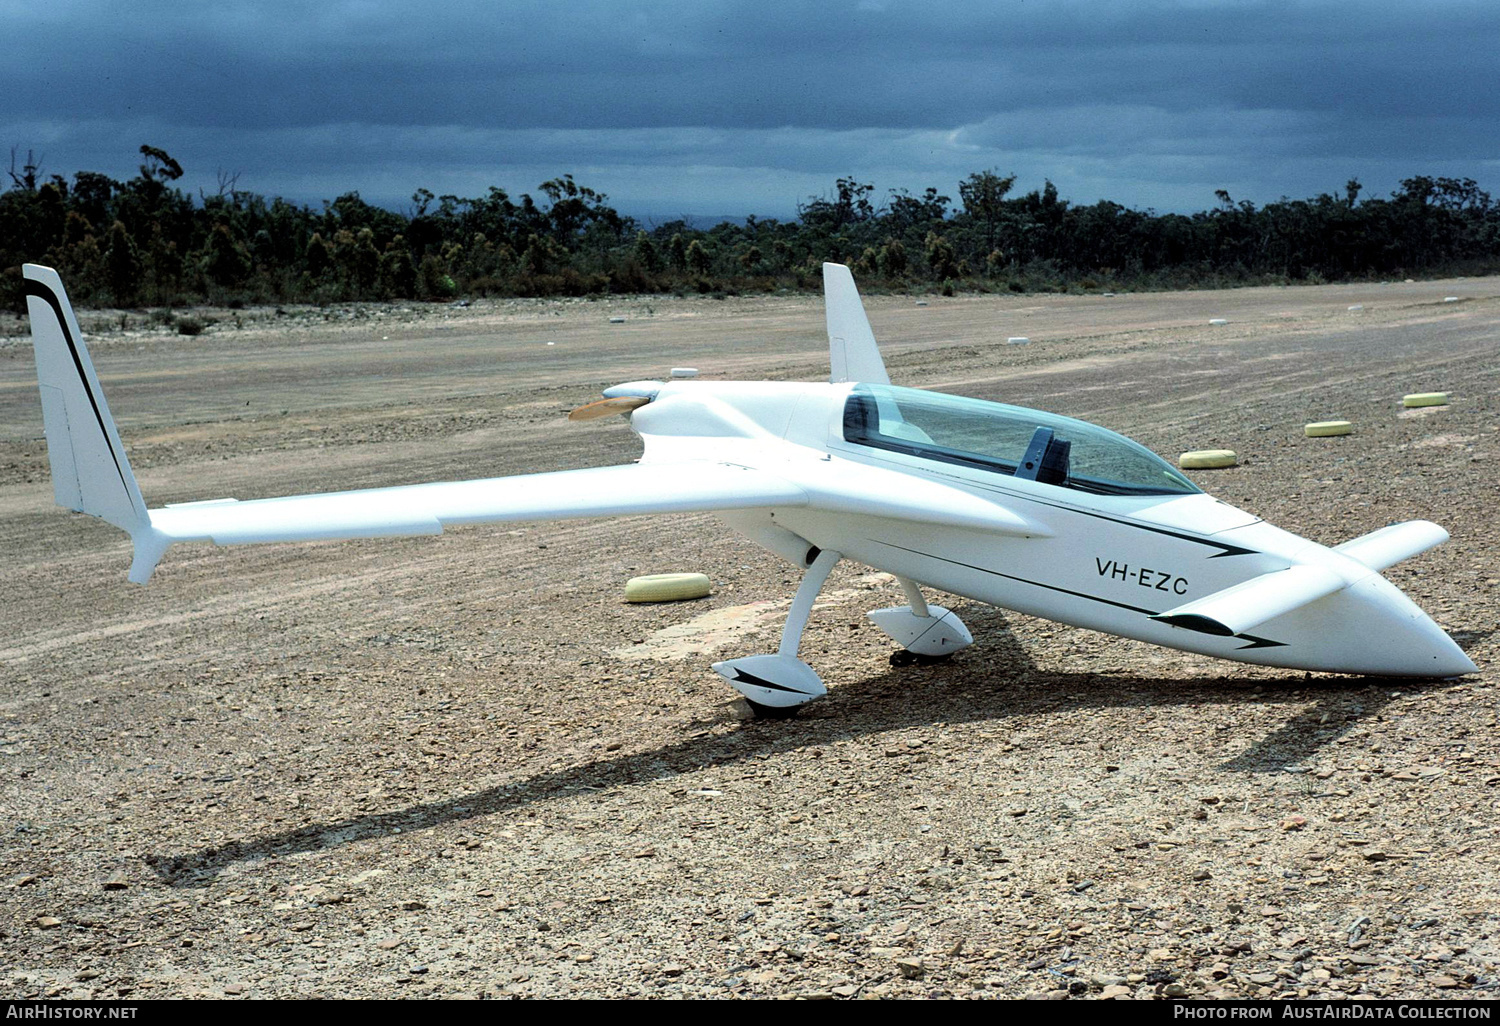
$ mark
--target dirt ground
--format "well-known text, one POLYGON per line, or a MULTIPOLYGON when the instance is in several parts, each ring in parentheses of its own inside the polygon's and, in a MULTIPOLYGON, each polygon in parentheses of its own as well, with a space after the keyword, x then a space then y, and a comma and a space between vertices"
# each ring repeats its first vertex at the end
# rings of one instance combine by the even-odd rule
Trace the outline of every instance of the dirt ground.
MULTIPOLYGON (((53 507, 29 342, 21 322, 0 314, 0 552, 0 992, 7 996, 657 996, 1494 997, 1500 984, 1499 639, 1500 279, 1115 296, 874 297, 868 305, 895 381, 1063 412, 1123 431, 1170 458, 1189 448, 1235 448, 1242 465, 1192 476, 1221 498, 1330 545, 1401 519, 1432 518, 1453 541, 1387 572, 1468 650, 1481 672, 1456 682, 1382 680, 1262 669, 1159 649, 951 599, 977 643, 942 666, 890 667, 892 644, 863 614, 901 601, 895 582, 865 566, 838 567, 801 652, 831 689, 790 722, 750 721, 708 662, 772 648, 797 574, 705 515, 468 527, 434 538, 236 548, 174 547, 147 589, 127 584, 128 541, 110 526, 53 507), (628 576, 701 569, 716 582, 711 599, 648 607, 621 602, 628 576), (1353 436, 1306 440, 1304 422, 1348 418, 1353 436), (1448 390, 1449 406, 1403 412, 1404 392, 1448 390)), ((640 450, 623 421, 570 424, 562 415, 611 384, 696 365, 706 377, 817 379, 828 373, 820 300, 770 296, 210 312, 219 322, 196 338, 84 311, 93 356, 149 504, 339 489, 628 462, 640 450)))

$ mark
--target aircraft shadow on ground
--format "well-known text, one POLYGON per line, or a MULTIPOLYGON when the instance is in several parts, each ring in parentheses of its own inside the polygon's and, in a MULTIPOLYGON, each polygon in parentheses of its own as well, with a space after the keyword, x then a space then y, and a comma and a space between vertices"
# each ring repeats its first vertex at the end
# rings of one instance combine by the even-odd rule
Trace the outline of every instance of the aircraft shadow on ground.
POLYGON ((1295 768, 1390 702, 1393 692, 1442 689, 1446 682, 1353 677, 1310 678, 1294 670, 1277 677, 1170 679, 1118 673, 1069 673, 1038 670, 996 609, 975 604, 957 609, 979 639, 973 648, 945 663, 888 670, 858 682, 837 684, 826 697, 792 720, 743 722, 734 732, 702 736, 703 721, 684 728, 700 735, 645 751, 605 758, 443 800, 307 826, 187 853, 151 855, 146 860, 164 881, 174 887, 205 887, 226 867, 237 862, 281 857, 487 816, 592 790, 648 783, 697 771, 709 763, 719 765, 882 732, 934 724, 1021 720, 1029 716, 1089 710, 1292 704, 1286 723, 1218 766, 1226 772, 1276 772, 1295 768))

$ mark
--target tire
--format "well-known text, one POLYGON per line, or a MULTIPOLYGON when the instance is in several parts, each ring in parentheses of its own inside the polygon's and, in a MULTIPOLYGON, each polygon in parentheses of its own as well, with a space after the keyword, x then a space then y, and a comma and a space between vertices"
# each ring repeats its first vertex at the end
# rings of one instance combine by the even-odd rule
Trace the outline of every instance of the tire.
POLYGON ((625 590, 625 602, 644 603, 674 601, 701 598, 710 595, 711 583, 708 577, 701 573, 665 573, 632 578, 627 582, 625 590))
POLYGON ((1237 463, 1237 454, 1231 450, 1202 450, 1182 453, 1179 460, 1179 466, 1184 469, 1200 469, 1234 467, 1237 463))
POLYGON ((1323 437, 1330 437, 1348 435, 1352 433, 1352 424, 1347 421, 1328 421, 1305 424, 1304 432, 1305 436, 1310 438, 1323 437))
POLYGON ((893 667, 900 668, 910 666, 931 666, 946 662, 952 658, 954 653, 950 652, 942 655, 924 655, 904 649, 900 649, 889 655, 889 664, 893 667))
POLYGON ((798 705, 783 707, 768 706, 745 699, 755 719, 770 720, 787 720, 795 717, 802 706, 798 705))
POLYGON ((1441 392, 1417 393, 1405 395, 1402 401, 1404 407, 1409 408, 1448 405, 1448 394, 1441 392))

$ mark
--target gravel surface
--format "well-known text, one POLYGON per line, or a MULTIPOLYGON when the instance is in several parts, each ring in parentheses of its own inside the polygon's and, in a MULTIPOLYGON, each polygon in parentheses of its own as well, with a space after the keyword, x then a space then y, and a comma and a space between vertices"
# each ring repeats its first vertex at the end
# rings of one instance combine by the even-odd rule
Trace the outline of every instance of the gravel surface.
MULTIPOLYGON (((890 667, 891 643, 863 614, 902 601, 888 576, 844 563, 830 579, 801 651, 831 690, 790 722, 755 722, 706 664, 774 647, 797 574, 706 515, 464 528, 433 538, 171 551, 146 590, 125 582, 129 543, 112 527, 52 507, 30 351, 19 322, 0 318, 0 730, 0 993, 12 997, 304 996, 1119 997, 1494 997, 1500 981, 1500 755, 1497 678, 1500 279, 1095 297, 874 297, 868 306, 896 381, 1055 410, 1122 430, 1165 455, 1212 447, 1238 450, 1241 466, 1193 475, 1217 496, 1326 544, 1414 517, 1443 523, 1454 540, 1387 573, 1466 648, 1481 672, 1448 683, 1369 679, 1249 667, 1147 646, 948 598, 977 640, 943 666, 890 667), (710 599, 645 607, 621 602, 626 577, 681 569, 709 573, 710 599), (1403 411, 1403 393, 1448 390, 1449 406, 1403 411), (1304 423, 1349 419, 1349 437, 1305 439, 1304 423)), ((567 423, 562 415, 609 384, 695 365, 708 377, 817 378, 827 373, 820 301, 775 297, 224 312, 204 336, 118 326, 118 313, 84 313, 95 360, 149 503, 358 487, 628 462, 640 450, 622 422, 567 423)))

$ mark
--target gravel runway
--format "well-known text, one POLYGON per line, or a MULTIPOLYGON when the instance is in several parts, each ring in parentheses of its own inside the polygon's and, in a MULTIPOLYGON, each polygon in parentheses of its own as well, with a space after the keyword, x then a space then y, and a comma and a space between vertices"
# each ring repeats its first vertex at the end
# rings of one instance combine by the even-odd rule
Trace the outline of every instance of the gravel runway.
MULTIPOLYGON (((706 514, 458 528, 440 537, 236 548, 176 546, 145 590, 125 582, 130 546, 121 531, 52 506, 30 346, 22 322, 0 317, 0 807, 0 992, 9 997, 1351 997, 1495 997, 1500 981, 1500 766, 1497 607, 1500 602, 1500 278, 1430 282, 1106 296, 871 297, 867 306, 894 381, 1064 412, 1120 430, 1170 458, 1187 449, 1234 448, 1241 465, 1191 475, 1220 498, 1327 545, 1409 518, 1435 519, 1453 540, 1387 573, 1465 647, 1481 671, 1457 682, 1382 680, 1257 668, 1159 649, 949 598, 977 640, 945 665, 892 668, 892 644, 863 614, 901 601, 895 581, 865 566, 838 566, 801 651, 831 692, 788 722, 751 721, 707 663, 772 647, 798 575, 706 514), (682 570, 710 574, 711 598, 646 607, 621 602, 628 576, 682 570), (1351 420, 1348 437, 1304 438, 1304 423, 1351 420), (1402 394, 1441 390, 1450 405, 1403 411, 1402 394)), ((628 463, 640 448, 622 421, 569 424, 563 415, 610 384, 696 365, 706 377, 817 379, 828 372, 821 302, 811 296, 476 302, 470 306, 222 311, 204 336, 118 326, 119 313, 82 312, 96 366, 149 505, 628 463)))

